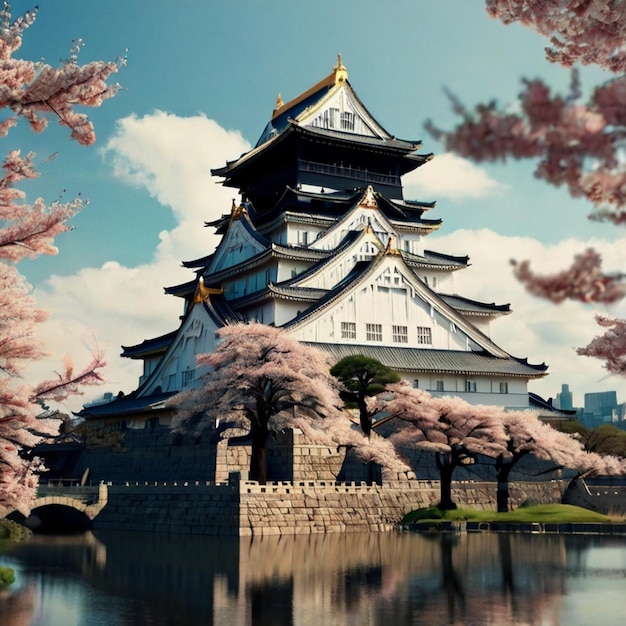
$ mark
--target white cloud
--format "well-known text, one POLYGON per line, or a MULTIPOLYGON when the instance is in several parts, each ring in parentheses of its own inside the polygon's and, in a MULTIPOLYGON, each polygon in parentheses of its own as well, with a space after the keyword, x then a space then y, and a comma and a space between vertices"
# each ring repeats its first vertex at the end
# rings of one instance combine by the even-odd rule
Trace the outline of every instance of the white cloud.
POLYGON ((227 131, 204 115, 182 117, 159 111, 141 118, 131 116, 118 121, 116 134, 108 141, 103 151, 112 164, 114 175, 121 180, 138 187, 143 187, 162 204, 172 209, 177 222, 175 230, 161 232, 157 255, 169 254, 179 258, 182 253, 191 258, 210 252, 217 243, 210 230, 203 227, 203 223, 229 211, 233 197, 237 195, 236 190, 219 185, 219 180, 211 176, 210 171, 248 150, 250 146, 237 131, 227 131))
POLYGON ((211 254, 219 240, 203 224, 229 211, 236 191, 222 187, 209 171, 250 148, 238 132, 226 131, 215 122, 202 115, 184 118, 158 111, 140 118, 133 116, 119 120, 115 134, 107 143, 103 150, 117 178, 129 184, 144 188, 158 201, 172 210, 176 221, 174 229, 160 232, 160 241, 150 262, 136 267, 126 267, 112 261, 95 268, 86 267, 71 276, 52 276, 37 288, 37 305, 52 311, 50 318, 40 330, 46 348, 56 360, 46 360, 32 367, 28 373, 29 379, 37 381, 49 377, 51 371, 61 368, 61 361, 66 353, 71 355, 77 367, 89 360, 87 344, 95 342, 106 351, 108 364, 104 374, 108 382, 102 387, 87 389, 84 396, 70 400, 66 406, 77 411, 85 401, 98 396, 104 391, 129 392, 136 388, 142 364, 119 357, 121 345, 132 345, 175 329, 182 311, 182 300, 164 294, 162 288, 190 280, 194 274, 180 267, 181 261, 211 254))
POLYGON ((447 198, 455 200, 461 200, 465 198, 479 198, 496 192, 505 186, 490 178, 486 171, 469 161, 451 153, 445 153, 436 156, 429 162, 403 177, 405 197, 426 197, 447 198))
POLYGON ((556 305, 528 294, 512 275, 511 259, 521 260, 530 259, 532 269, 539 273, 553 273, 567 267, 575 254, 591 246, 601 252, 604 260, 603 266, 606 271, 620 270, 626 238, 614 241, 568 239, 553 245, 546 245, 532 238, 503 236, 487 229, 481 230, 460 230, 447 235, 434 237, 427 247, 452 254, 469 254, 471 267, 455 275, 455 289, 460 294, 483 301, 511 305, 512 313, 493 322, 491 333, 493 340, 515 357, 527 357, 531 363, 548 363, 549 376, 530 384, 530 390, 546 397, 554 397, 564 383, 568 383, 575 396, 575 403, 582 407, 585 392, 617 390, 619 401, 626 401, 626 380, 617 376, 609 376, 599 360, 576 355, 575 348, 587 345, 592 338, 602 332, 593 319, 596 313, 626 318, 626 302, 607 307, 571 302, 556 305))

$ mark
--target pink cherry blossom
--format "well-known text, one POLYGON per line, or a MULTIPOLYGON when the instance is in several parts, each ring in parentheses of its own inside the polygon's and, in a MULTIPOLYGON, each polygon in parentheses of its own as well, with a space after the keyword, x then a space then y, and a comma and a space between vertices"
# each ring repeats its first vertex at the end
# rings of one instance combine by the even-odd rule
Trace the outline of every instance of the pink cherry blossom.
POLYGON ((620 319, 615 319, 599 315, 595 317, 599 326, 608 329, 603 335, 597 336, 585 347, 577 349, 577 353, 580 355, 593 357, 601 359, 605 362, 605 366, 608 371, 615 374, 626 375, 626 320, 620 319))
POLYGON ((337 379, 330 375, 330 365, 322 353, 297 341, 280 329, 257 323, 228 325, 218 331, 219 343, 212 353, 197 355, 199 385, 174 396, 169 405, 177 409, 176 428, 187 430, 200 430, 219 421, 228 421, 249 433, 252 450, 250 476, 253 480, 266 481, 266 447, 270 431, 298 427, 312 442, 330 445, 355 447, 363 460, 376 460, 393 471, 407 471, 406 466, 395 459, 393 448, 386 442, 376 438, 370 442, 342 409, 337 379))
MULTIPOLYGON (((486 0, 487 13, 505 24, 519 23, 549 38, 550 46, 546 50, 548 60, 570 67, 577 63, 598 65, 615 75, 595 89, 586 102, 583 97, 578 71, 574 68, 568 93, 556 94, 542 79, 523 80, 518 107, 511 109, 510 103, 477 104, 472 111, 457 97, 450 95, 452 110, 461 118, 455 129, 444 131, 428 120, 426 129, 445 145, 446 149, 478 162, 532 159, 536 164, 534 176, 552 185, 565 187, 573 198, 587 198, 592 208, 589 218, 619 226, 626 224, 626 164, 623 158, 626 114, 626 4, 613 0, 568 0, 549 2, 541 0, 486 0)), ((515 264, 515 273, 531 293, 558 302, 570 298, 586 302, 613 303, 625 296, 624 276, 620 273, 607 274, 601 271, 599 254, 588 250, 576 256, 570 268, 556 275, 542 277, 531 272, 528 260, 515 264)), ((612 350, 607 341, 618 338, 609 333, 578 352, 603 359, 602 354, 618 356, 606 362, 608 370, 625 372, 619 364, 620 344, 612 350)))
POLYGON ((518 22, 549 38, 551 46, 546 49, 546 55, 549 60, 569 67, 576 62, 599 65, 614 72, 624 72, 626 67, 626 7, 623 2, 612 0, 565 0, 561 1, 531 0, 487 0, 486 4, 489 15, 507 24, 518 22))
MULTIPOLYGON (((22 157, 19 150, 11 150, 3 160, 0 181, 0 516, 16 509, 28 514, 30 500, 34 494, 41 465, 37 459, 28 460, 24 453, 44 438, 58 433, 58 420, 40 419, 42 401, 63 400, 69 394, 80 393, 82 386, 102 382, 103 355, 96 349, 89 364, 77 372, 67 357, 62 371, 52 379, 35 385, 28 384, 19 376, 26 365, 45 356, 35 329, 47 316, 46 312, 37 308, 30 287, 15 267, 21 259, 56 253, 55 237, 68 229, 67 221, 86 204, 79 198, 65 203, 57 202, 47 205, 41 198, 28 205, 25 193, 17 185, 38 176, 32 153, 22 157)), ((98 61, 79 66, 75 55, 56 69, 44 63, 17 59, 12 56, 20 49, 23 32, 33 24, 37 13, 35 9, 12 21, 9 4, 5 1, 0 12, 0 107, 10 114, 0 125, 0 136, 5 137, 21 118, 27 121, 34 132, 44 131, 50 116, 71 130, 71 137, 86 146, 95 142, 94 129, 87 116, 74 110, 76 106, 89 107, 98 106, 117 92, 118 86, 105 83, 122 62, 106 63, 98 61)))

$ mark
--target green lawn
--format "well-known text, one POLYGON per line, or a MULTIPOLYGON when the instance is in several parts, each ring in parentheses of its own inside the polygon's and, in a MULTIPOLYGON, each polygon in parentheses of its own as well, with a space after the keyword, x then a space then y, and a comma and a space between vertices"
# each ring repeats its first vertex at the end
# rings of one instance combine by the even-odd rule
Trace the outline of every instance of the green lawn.
POLYGON ((442 511, 436 507, 414 510, 404 516, 402 524, 427 522, 432 524, 441 521, 509 522, 514 523, 606 523, 621 521, 586 509, 570 505, 558 504, 526 506, 506 513, 458 508, 450 511, 442 511))

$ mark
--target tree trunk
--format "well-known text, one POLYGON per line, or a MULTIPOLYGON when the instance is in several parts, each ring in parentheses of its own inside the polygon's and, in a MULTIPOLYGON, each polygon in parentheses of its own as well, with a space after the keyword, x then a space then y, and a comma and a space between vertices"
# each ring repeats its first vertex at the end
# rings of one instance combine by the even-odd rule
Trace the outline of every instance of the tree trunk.
POLYGON ((457 508, 457 505, 453 502, 451 494, 451 488, 452 476, 454 469, 456 466, 451 457, 451 453, 436 453, 436 461, 440 476, 440 500, 437 506, 442 510, 453 510, 457 508))
POLYGON ((253 424, 251 431, 252 442, 251 447, 250 474, 250 480, 258 481, 261 485, 267 483, 267 455, 266 451, 269 432, 266 425, 257 425, 253 424))
POLYGON ((509 508, 508 509, 509 496, 508 481, 502 479, 498 476, 497 493, 496 495, 497 499, 497 513, 504 513, 508 512, 509 508))
POLYGON ((506 513, 509 509, 509 499, 510 495, 509 488, 509 474, 517 462, 524 456, 530 452, 525 450, 517 453, 505 461, 503 455, 499 455, 496 459, 495 465, 496 469, 497 485, 497 492, 496 497, 498 513, 506 513))
POLYGON ((359 409, 360 423, 363 432, 366 437, 370 438, 371 428, 371 419, 367 409, 366 399, 364 393, 363 395, 359 394, 357 397, 357 405, 359 409))

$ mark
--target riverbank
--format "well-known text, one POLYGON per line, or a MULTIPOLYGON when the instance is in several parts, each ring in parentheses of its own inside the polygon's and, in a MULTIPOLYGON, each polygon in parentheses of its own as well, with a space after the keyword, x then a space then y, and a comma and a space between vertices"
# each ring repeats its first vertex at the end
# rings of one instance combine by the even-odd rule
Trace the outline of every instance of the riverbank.
POLYGON ((403 517, 401 528, 405 530, 430 533, 435 532, 503 532, 526 533, 583 534, 595 534, 613 536, 626 536, 626 520, 624 516, 614 517, 576 506, 565 504, 550 504, 548 505, 523 506, 507 513, 470 509, 441 510, 435 507, 414 510, 403 517))

